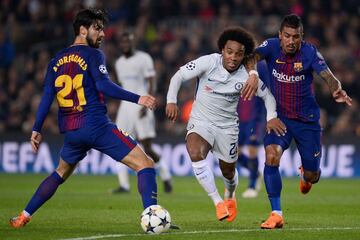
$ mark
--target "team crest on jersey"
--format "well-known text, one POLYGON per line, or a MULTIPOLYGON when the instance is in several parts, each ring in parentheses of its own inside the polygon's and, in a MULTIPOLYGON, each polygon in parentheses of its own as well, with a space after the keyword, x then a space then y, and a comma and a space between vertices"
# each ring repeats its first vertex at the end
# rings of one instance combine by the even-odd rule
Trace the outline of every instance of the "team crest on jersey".
POLYGON ((241 90, 243 88, 243 84, 239 82, 238 81, 235 85, 235 89, 237 90, 241 90))
POLYGON ((190 62, 185 65, 186 69, 190 70, 194 70, 196 65, 195 64, 194 62, 190 62))
POLYGON ((105 65, 100 65, 99 67, 99 71, 104 74, 107 74, 108 73, 105 65))
POLYGON ((303 70, 303 67, 302 62, 295 62, 294 65, 294 70, 297 72, 299 72, 303 70))
POLYGON ((268 41, 266 40, 258 47, 264 47, 268 45, 268 41))

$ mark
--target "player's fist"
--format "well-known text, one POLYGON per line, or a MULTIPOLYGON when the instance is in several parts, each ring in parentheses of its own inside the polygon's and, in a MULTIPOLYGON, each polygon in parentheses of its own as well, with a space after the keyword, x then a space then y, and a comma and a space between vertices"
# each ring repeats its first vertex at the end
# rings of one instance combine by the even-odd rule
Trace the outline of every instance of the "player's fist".
POLYGON ((166 115, 168 119, 174 122, 175 122, 177 118, 179 113, 179 109, 177 105, 178 104, 172 103, 168 103, 166 106, 166 115))
POLYGON ((154 97, 150 95, 145 95, 147 96, 140 96, 139 101, 138 99, 138 104, 142 106, 146 107, 152 110, 154 110, 156 107, 156 101, 155 97, 154 97))
POLYGON ((42 138, 41 133, 34 131, 32 131, 32 134, 30 140, 31 145, 34 153, 37 153, 39 146, 42 140, 42 138))
POLYGON ((268 134, 272 131, 274 131, 279 137, 280 135, 284 136, 287 130, 285 124, 278 118, 273 118, 268 121, 266 126, 266 130, 268 134))

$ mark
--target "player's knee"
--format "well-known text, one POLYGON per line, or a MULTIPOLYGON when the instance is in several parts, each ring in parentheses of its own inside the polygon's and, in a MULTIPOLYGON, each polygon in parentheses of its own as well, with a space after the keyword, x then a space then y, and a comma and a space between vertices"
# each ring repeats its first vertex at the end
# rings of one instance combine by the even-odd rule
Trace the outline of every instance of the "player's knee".
POLYGON ((278 166, 280 162, 281 153, 274 148, 266 148, 266 164, 270 166, 278 166))
POLYGON ((198 161, 202 160, 206 158, 205 154, 201 154, 203 153, 198 149, 192 148, 188 148, 188 152, 191 160, 194 161, 198 161))
POLYGON ((313 172, 315 171, 306 171, 305 169, 304 173, 304 177, 305 181, 309 182, 313 184, 317 183, 320 179, 321 174, 321 170, 317 171, 313 172))

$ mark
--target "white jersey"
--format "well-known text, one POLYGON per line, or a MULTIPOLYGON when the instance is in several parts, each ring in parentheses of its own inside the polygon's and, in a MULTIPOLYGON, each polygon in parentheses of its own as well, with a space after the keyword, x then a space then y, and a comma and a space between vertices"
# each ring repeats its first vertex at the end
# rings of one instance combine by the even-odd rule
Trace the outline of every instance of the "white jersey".
MULTIPOLYGON (((177 95, 178 90, 182 81, 189 80, 195 77, 199 78, 195 98, 190 117, 199 120, 207 122, 221 128, 234 127, 238 127, 238 120, 237 107, 241 91, 245 84, 249 76, 243 64, 236 71, 229 73, 223 66, 222 60, 222 55, 216 53, 209 55, 203 56, 181 67, 177 74, 175 74, 170 84, 167 99, 167 103, 176 103, 177 95), (175 77, 179 73, 180 77, 175 77), (181 78, 181 81, 176 79, 181 78)), ((264 98, 266 106, 265 96, 271 94, 265 86, 263 82, 259 80, 259 85, 257 95, 264 98)), ((271 104, 275 112, 268 113, 267 119, 276 117, 275 104, 274 98, 271 104)))
MULTIPOLYGON (((127 58, 124 55, 118 58, 115 63, 115 67, 117 78, 122 87, 127 90, 135 93, 141 96, 148 94, 148 82, 146 78, 154 77, 155 73, 153 61, 150 55, 142 51, 136 50, 133 55, 127 58)), ((139 140, 142 140, 148 138, 153 138, 156 136, 155 129, 155 119, 154 112, 148 109, 145 117, 140 117, 140 112, 143 106, 126 101, 122 101, 117 114, 116 122, 117 126, 139 140)))
POLYGON ((127 90, 135 93, 140 95, 144 95, 148 94, 148 83, 146 78, 153 77, 155 76, 154 64, 152 59, 150 55, 142 51, 136 50, 133 55, 127 58, 124 55, 118 58, 115 63, 115 67, 117 78, 122 87, 127 90))

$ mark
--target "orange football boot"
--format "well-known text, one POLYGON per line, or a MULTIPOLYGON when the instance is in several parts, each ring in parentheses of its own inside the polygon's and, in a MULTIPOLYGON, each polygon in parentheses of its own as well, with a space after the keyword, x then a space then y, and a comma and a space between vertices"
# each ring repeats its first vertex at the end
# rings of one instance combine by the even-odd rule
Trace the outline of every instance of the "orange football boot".
POLYGON ((261 228, 264 229, 269 229, 282 228, 284 224, 284 221, 282 216, 277 214, 273 212, 272 212, 267 220, 261 224, 261 228))
POLYGON ((216 214, 219 221, 221 221, 229 217, 229 212, 227 207, 224 202, 219 202, 216 206, 216 214))
POLYGON ((229 199, 225 199, 225 201, 224 202, 228 210, 229 214, 228 218, 227 219, 228 222, 230 222, 234 221, 237 215, 237 203, 235 195, 234 197, 229 199))
POLYGON ((11 218, 9 221, 10 225, 14 228, 20 228, 25 226, 31 219, 31 217, 27 217, 22 213, 20 213, 19 216, 11 218))
POLYGON ((309 192, 312 186, 312 183, 304 181, 303 177, 304 173, 304 170, 302 166, 300 168, 299 166, 300 174, 300 189, 301 193, 306 194, 309 192))

